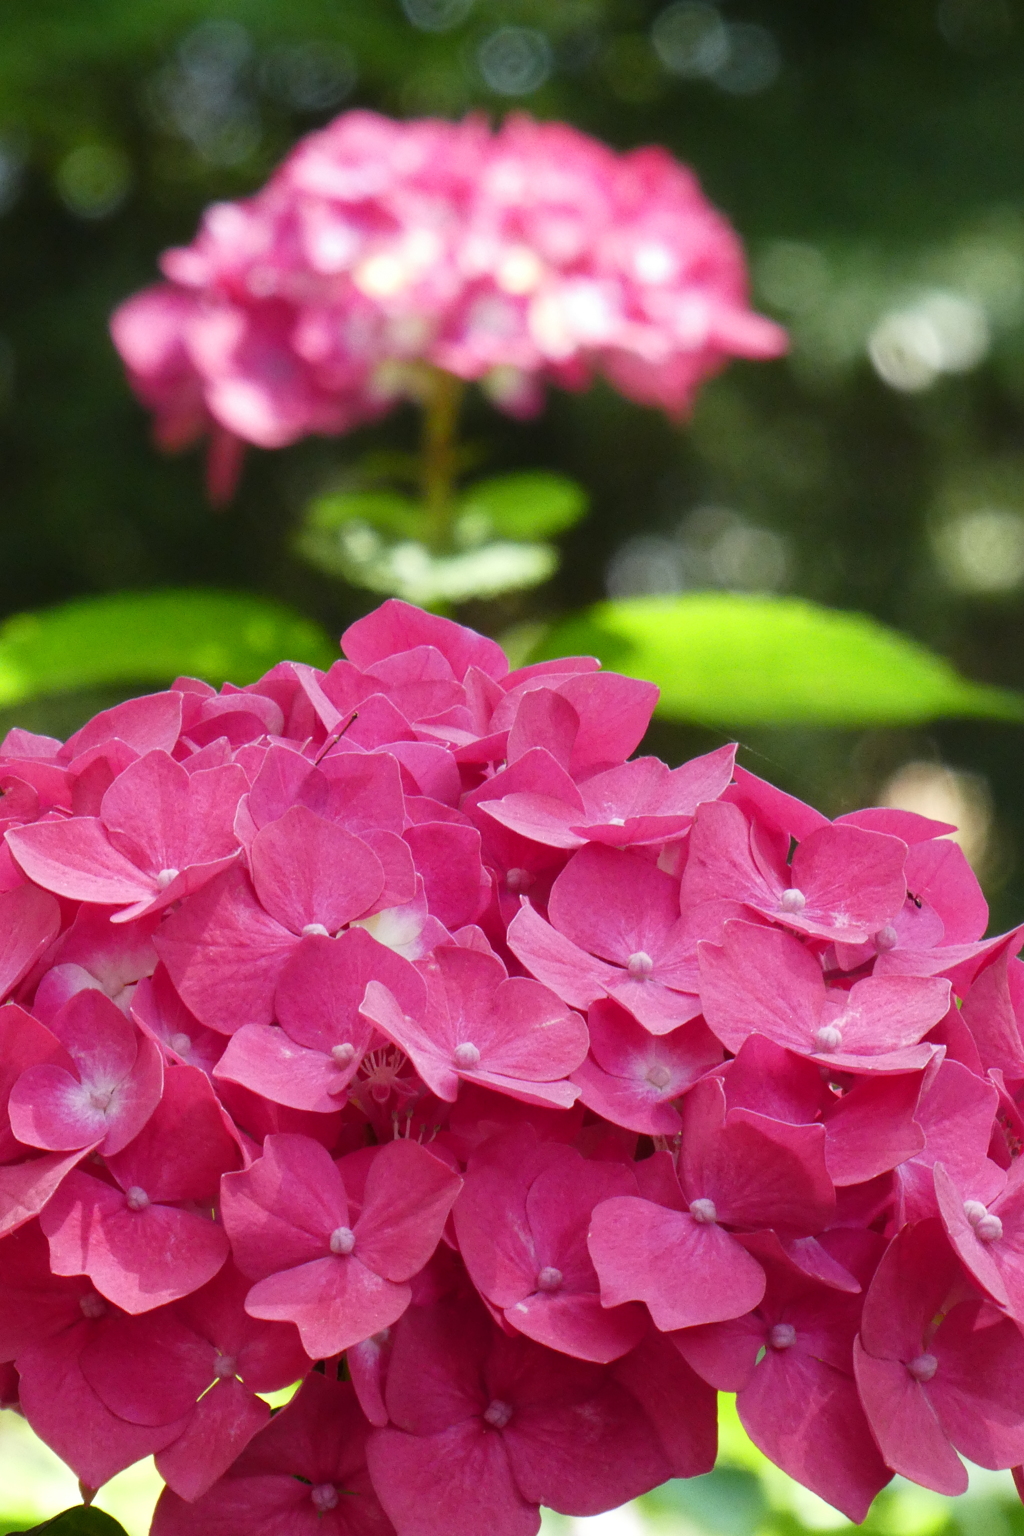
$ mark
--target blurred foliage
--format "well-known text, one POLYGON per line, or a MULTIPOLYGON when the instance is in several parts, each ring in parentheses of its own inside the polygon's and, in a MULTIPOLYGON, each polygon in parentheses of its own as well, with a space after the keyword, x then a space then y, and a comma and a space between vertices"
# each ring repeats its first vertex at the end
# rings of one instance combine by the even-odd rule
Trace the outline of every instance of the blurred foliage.
POLYGON ((731 728, 765 725, 862 725, 907 724, 941 717, 974 716, 1024 722, 1024 694, 967 682, 946 663, 904 636, 861 615, 839 612, 801 599, 718 593, 605 602, 554 625, 535 652, 538 660, 573 654, 592 654, 613 669, 653 681, 662 689, 657 712, 663 717, 731 728))
POLYGON ((55 608, 17 615, 0 625, 0 707, 46 695, 118 683, 166 685, 179 675, 197 676, 216 685, 228 680, 241 685, 255 680, 282 658, 327 666, 333 658, 331 643, 319 628, 276 603, 240 594, 183 589, 80 599, 55 608))
POLYGON ((389 488, 333 491, 313 499, 295 545, 301 555, 325 572, 383 595, 395 595, 420 605, 443 610, 468 599, 485 599, 539 585, 555 572, 559 553, 546 539, 569 529, 584 516, 589 501, 583 488, 565 476, 542 471, 521 471, 480 480, 461 493, 453 491, 450 508, 443 508, 443 549, 433 549, 435 515, 418 499, 389 488))

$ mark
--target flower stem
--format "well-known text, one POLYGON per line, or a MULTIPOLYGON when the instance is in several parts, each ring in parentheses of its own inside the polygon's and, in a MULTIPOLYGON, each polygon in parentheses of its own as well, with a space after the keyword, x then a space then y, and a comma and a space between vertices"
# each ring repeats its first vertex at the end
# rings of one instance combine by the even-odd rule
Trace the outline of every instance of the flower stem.
POLYGON ((465 388, 463 380, 436 368, 431 374, 430 388, 425 401, 421 445, 421 485, 427 518, 427 541, 434 550, 440 552, 451 547, 455 507, 455 486, 458 455, 456 433, 459 412, 465 388))

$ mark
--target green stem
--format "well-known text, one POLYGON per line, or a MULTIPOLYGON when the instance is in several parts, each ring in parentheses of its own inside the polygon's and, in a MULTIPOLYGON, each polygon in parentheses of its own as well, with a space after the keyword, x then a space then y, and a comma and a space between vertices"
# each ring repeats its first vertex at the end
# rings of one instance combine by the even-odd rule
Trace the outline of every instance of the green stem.
POLYGON ((430 390, 425 404, 421 443, 421 485, 427 520, 427 543, 437 552, 444 552, 451 547, 456 502, 455 493, 457 462, 457 422, 465 385, 463 381, 437 368, 432 372, 430 390))

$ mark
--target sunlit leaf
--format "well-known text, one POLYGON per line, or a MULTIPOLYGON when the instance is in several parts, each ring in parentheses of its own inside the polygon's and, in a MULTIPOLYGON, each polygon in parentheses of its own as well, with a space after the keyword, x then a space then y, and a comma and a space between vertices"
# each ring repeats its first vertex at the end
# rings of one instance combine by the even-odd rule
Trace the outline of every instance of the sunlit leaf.
POLYGON ((415 537, 423 532, 425 514, 421 503, 410 497, 390 490, 369 490, 331 494, 318 498, 309 510, 307 526, 310 531, 329 532, 341 529, 352 523, 361 523, 389 535, 402 538, 415 537))
POLYGON ((609 667, 655 682, 662 689, 658 711, 664 717, 730 727, 761 725, 865 726, 915 722, 944 717, 971 716, 1024 721, 1024 695, 963 679, 949 663, 906 636, 860 614, 829 609, 801 599, 698 592, 676 597, 653 597, 602 603, 555 626, 535 654, 538 659, 573 653, 595 654, 609 667))
POLYGON ((588 502, 585 490, 569 477, 542 471, 523 471, 482 480, 469 488, 463 497, 457 528, 460 537, 467 542, 495 538, 527 540, 553 537, 574 525, 586 513, 588 502))
MULTIPOLYGON (((533 586, 550 577, 557 565, 558 554, 551 545, 500 541, 450 555, 433 554, 422 542, 411 540, 389 542, 365 524, 354 523, 339 531, 329 549, 322 549, 316 562, 353 584, 384 595, 397 596, 426 607, 496 596, 504 592, 533 586)), ((312 553, 304 541, 304 552, 312 553)))
POLYGON ((55 608, 13 616, 0 626, 0 706, 50 694, 118 682, 166 684, 179 674, 193 675, 217 685, 227 680, 241 685, 253 681, 282 658, 328 665, 337 654, 321 629, 281 605, 255 596, 195 589, 174 589, 81 599, 55 608))
POLYGON ((43 1532, 48 1536, 126 1536, 123 1526, 110 1515, 96 1508, 80 1505, 65 1511, 40 1525, 34 1526, 15 1536, 41 1536, 43 1532))

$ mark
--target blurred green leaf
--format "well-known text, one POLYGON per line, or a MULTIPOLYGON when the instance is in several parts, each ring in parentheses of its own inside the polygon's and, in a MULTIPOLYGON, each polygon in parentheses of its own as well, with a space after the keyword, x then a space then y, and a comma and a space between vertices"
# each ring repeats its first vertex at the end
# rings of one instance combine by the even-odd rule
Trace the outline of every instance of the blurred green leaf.
POLYGON ((196 675, 216 685, 228 680, 241 685, 253 681, 282 658, 328 665, 336 654, 322 630, 280 604, 249 595, 194 589, 177 589, 81 599, 58 607, 14 616, 0 626, 0 706, 49 694, 117 682, 166 684, 179 674, 196 675))
POLYGON ((1024 721, 1024 696, 962 678, 949 663, 909 638, 861 614, 829 609, 801 599, 714 593, 699 594, 607 602, 565 620, 547 634, 535 660, 575 653, 595 654, 609 667, 655 682, 662 689, 658 712, 665 717, 731 727, 761 725, 874 726, 964 716, 1024 721))
POLYGON ((45 1533, 49 1536, 126 1536, 123 1526, 108 1514, 98 1509, 81 1505, 67 1510, 51 1519, 20 1533, 12 1533, 12 1536, 33 1536, 37 1533, 45 1533))
POLYGON ((329 573, 342 576, 354 585, 385 595, 398 596, 427 608, 473 598, 480 599, 535 585, 551 576, 557 565, 558 554, 550 545, 499 541, 450 555, 434 554, 419 540, 389 541, 367 523, 354 521, 333 532, 307 529, 299 541, 300 552, 329 573))
POLYGON ((472 486, 464 495, 458 516, 457 535, 465 543, 477 543, 494 537, 527 540, 551 537, 573 526, 587 511, 588 499, 585 490, 567 476, 541 471, 525 471, 488 478, 472 486))
POLYGON ((412 498, 393 491, 380 490, 333 493, 317 499, 310 509, 307 526, 310 532, 335 532, 352 523, 360 523, 397 538, 414 538, 423 533, 425 516, 423 506, 412 498))

